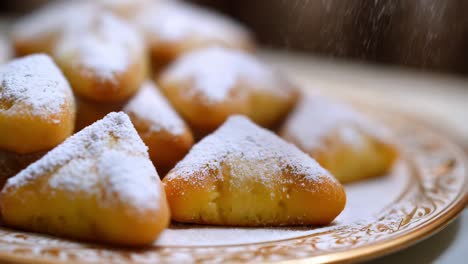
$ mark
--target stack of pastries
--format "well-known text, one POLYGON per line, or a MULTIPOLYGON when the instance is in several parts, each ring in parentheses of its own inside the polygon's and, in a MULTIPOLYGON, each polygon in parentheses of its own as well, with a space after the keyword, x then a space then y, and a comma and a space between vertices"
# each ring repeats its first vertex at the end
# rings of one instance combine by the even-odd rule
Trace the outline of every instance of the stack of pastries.
POLYGON ((253 35, 241 25, 212 11, 177 1, 63 1, 49 5, 19 20, 11 29, 11 46, 17 58, 0 65, 0 182, 3 188, 0 194, 0 210, 3 224, 10 227, 75 239, 125 246, 144 246, 152 243, 169 224, 171 219, 176 222, 230 226, 326 225, 332 222, 345 207, 346 195, 342 184, 385 174, 390 170, 398 155, 388 130, 369 117, 343 104, 321 96, 307 96, 286 76, 255 56, 253 35))

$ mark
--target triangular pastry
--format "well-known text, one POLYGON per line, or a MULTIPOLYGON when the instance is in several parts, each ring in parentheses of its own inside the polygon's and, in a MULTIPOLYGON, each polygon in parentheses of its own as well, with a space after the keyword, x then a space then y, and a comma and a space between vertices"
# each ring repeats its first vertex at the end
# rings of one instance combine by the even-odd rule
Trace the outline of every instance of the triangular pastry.
POLYGON ((172 104, 193 129, 194 133, 203 135, 213 131, 225 121, 231 114, 242 114, 247 116, 259 125, 266 127, 274 127, 282 121, 295 104, 298 97, 298 93, 291 83, 273 69, 250 54, 218 47, 210 47, 189 53, 179 58, 162 73, 159 79, 159 84, 162 90, 172 104))
POLYGON ((343 210, 346 198, 344 190, 339 182, 311 158, 293 145, 286 142, 271 132, 259 127, 243 116, 232 116, 219 129, 196 144, 185 158, 163 179, 173 220, 180 222, 204 224, 239 226, 322 225, 330 222, 343 210))
POLYGON ((151 81, 146 81, 140 90, 128 103, 122 110, 127 113, 143 141, 148 146, 150 157, 162 177, 180 161, 187 153, 193 144, 193 137, 191 132, 185 123, 168 102, 164 96, 159 92, 159 88, 151 81))
POLYGON ((340 182, 344 183, 381 175, 390 170, 398 155, 396 148, 391 139, 390 132, 382 125, 350 107, 339 103, 322 96, 307 96, 301 101, 285 123, 280 133, 283 138, 294 144, 314 158, 324 167, 330 171, 340 182))
POLYGON ((111 113, 104 118, 71 137, 37 161, 9 180, 1 192, 0 205, 4 224, 26 230, 41 232, 83 240, 103 242, 129 246, 145 245, 152 242, 169 223, 169 212, 163 188, 158 175, 148 156, 147 149, 133 127, 127 115, 120 113, 111 113))
POLYGON ((48 150, 56 146, 73 133, 75 118, 75 101, 69 84, 54 62, 46 55, 32 55, 8 62, 0 67, 0 149, 20 154, 31 153, 48 150))

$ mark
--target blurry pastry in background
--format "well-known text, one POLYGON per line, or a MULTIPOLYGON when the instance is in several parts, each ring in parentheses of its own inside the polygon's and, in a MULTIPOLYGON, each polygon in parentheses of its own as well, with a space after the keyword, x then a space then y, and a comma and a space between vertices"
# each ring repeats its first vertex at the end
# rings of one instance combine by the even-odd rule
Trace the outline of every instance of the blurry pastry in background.
POLYGON ((136 95, 129 102, 122 110, 127 113, 143 141, 149 147, 149 155, 161 177, 164 177, 167 172, 175 166, 175 164, 185 156, 192 146, 194 141, 192 134, 188 127, 160 92, 153 82, 147 81, 136 95))
POLYGON ((244 114, 261 126, 272 128, 279 124, 286 116, 293 107, 298 97, 298 91, 286 78, 252 55, 240 51, 227 49, 219 47, 209 47, 191 52, 180 57, 163 72, 159 79, 159 85, 164 93, 175 108, 193 129, 197 136, 204 135, 215 130, 220 125, 232 114, 244 114))
POLYGON ((255 44, 251 34, 246 28, 229 18, 208 9, 204 9, 190 4, 176 1, 155 1, 152 5, 144 9, 136 15, 133 20, 136 26, 141 30, 145 37, 151 54, 153 70, 157 72, 162 68, 182 54, 192 50, 209 46, 216 45, 227 47, 233 49, 252 50, 255 44))
POLYGON ((345 183, 377 176, 383 175, 390 170, 398 155, 397 148, 393 143, 387 129, 375 121, 371 120, 363 114, 358 112, 351 107, 339 103, 322 96, 306 96, 298 105, 286 122, 281 130, 280 134, 283 138, 297 146, 318 161, 321 165, 332 173, 340 182, 345 183))
POLYGON ((71 27, 79 27, 82 22, 87 20, 87 16, 96 12, 95 6, 85 1, 56 1, 41 8, 36 11, 21 18, 13 25, 11 32, 11 36, 13 44, 14 52, 16 56, 23 56, 35 53, 44 53, 51 54, 53 49, 63 33, 71 27))
POLYGON ((345 206, 346 197, 344 189, 337 180, 310 157, 293 145, 286 142, 268 130, 260 128, 243 116, 232 116, 219 129, 196 144, 185 158, 175 166, 163 180, 170 207, 172 219, 179 222, 203 224, 237 226, 271 226, 294 225, 326 225, 333 221, 345 206))
POLYGON ((29 166, 7 182, 0 194, 0 205, 3 224, 11 227, 82 240, 93 241, 126 246, 142 246, 150 244, 169 224, 169 213, 165 193, 158 175, 148 156, 147 148, 142 142, 125 113, 111 113, 102 120, 95 123, 69 138, 36 162, 29 166))
POLYGON ((0 67, 0 149, 22 154, 47 150, 53 148, 73 133, 75 117, 75 101, 69 84, 54 62, 46 55, 31 55, 26 57, 14 60, 0 67))
POLYGON ((8 39, 0 33, 0 65, 7 62, 12 56, 12 52, 11 45, 8 39))
POLYGON ((141 85, 146 77, 147 71, 147 56, 144 42, 138 33, 131 25, 112 14, 107 12, 101 12, 87 21, 83 21, 84 25, 71 29, 64 33, 53 52, 53 56, 67 77, 73 89, 77 95, 94 101, 113 102, 125 100, 133 95, 141 85))
POLYGON ((75 118, 75 103, 71 89, 67 81, 53 61, 47 55, 33 55, 14 60, 0 66, 0 182, 3 184, 7 177, 13 176, 22 169, 43 155, 47 151, 60 143, 73 133, 75 118))
POLYGON ((93 1, 98 4, 105 9, 114 13, 115 14, 120 16, 124 18, 129 18, 135 15, 143 9, 147 8, 151 3, 158 0, 95 0, 93 1))

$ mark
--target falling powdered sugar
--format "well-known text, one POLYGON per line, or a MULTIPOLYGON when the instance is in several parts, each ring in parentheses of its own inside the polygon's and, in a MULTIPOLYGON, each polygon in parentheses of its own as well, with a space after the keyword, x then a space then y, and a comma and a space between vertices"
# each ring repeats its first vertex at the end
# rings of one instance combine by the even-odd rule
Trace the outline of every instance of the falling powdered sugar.
POLYGON ((50 175, 48 184, 52 191, 57 190, 67 191, 71 195, 97 195, 98 199, 105 204, 117 202, 129 203, 137 209, 153 208, 158 205, 156 201, 160 195, 158 186, 159 177, 149 158, 146 147, 138 135, 127 115, 123 113, 110 113, 105 118, 82 130, 48 153, 42 158, 22 171, 14 177, 9 179, 5 188, 19 188, 34 182, 45 175, 50 175))
POLYGON ((190 91, 187 96, 201 95, 209 102, 221 102, 227 98, 230 92, 240 80, 248 82, 253 89, 268 89, 277 96, 286 96, 288 92, 278 85, 279 80, 275 76, 274 71, 251 55, 239 51, 226 49, 221 47, 211 47, 203 49, 197 50, 181 57, 162 74, 163 81, 173 81, 194 80, 194 90, 190 91))
MULTIPOLYGON (((216 131, 196 144, 189 153, 173 170, 166 178, 181 177, 196 184, 202 184, 203 178, 213 172, 222 170, 223 166, 230 169, 231 179, 244 175, 251 177, 257 177, 256 181, 268 186, 281 180, 281 175, 285 172, 298 176, 298 181, 315 182, 321 182, 323 178, 336 183, 334 178, 314 160, 293 145, 286 142, 271 132, 256 125, 243 116, 232 116, 216 131), (203 175, 199 179, 197 175, 203 175)), ((213 175, 217 178, 221 175, 213 175)))
POLYGON ((305 149, 309 150, 317 148, 323 148, 326 137, 336 133, 345 144, 359 144, 362 139, 362 133, 375 137, 386 142, 390 137, 387 129, 376 122, 373 122, 364 115, 358 112, 351 107, 331 100, 322 96, 306 96, 298 105, 286 123, 283 130, 284 134, 293 139, 305 149))
POLYGON ((72 92, 69 84, 61 72, 50 58, 46 55, 39 54, 17 59, 0 67, 0 113, 6 115, 30 115, 43 117, 43 119, 49 122, 57 122, 51 117, 61 112, 66 103, 73 100, 72 92))
POLYGON ((147 81, 131 101, 125 106, 124 111, 130 115, 149 122, 150 124, 150 130, 158 132, 162 130, 166 131, 174 135, 179 135, 184 133, 186 126, 184 122, 171 106, 166 99, 159 91, 155 84, 149 81, 147 81))

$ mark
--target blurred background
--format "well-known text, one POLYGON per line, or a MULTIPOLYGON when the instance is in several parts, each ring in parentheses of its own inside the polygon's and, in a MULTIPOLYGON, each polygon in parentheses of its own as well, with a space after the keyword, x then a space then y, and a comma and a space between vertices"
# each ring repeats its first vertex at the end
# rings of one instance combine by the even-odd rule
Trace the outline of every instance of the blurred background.
MULTIPOLYGON (((259 0, 252 1, 240 0, 191 0, 198 4, 210 7, 236 19, 251 29, 260 43, 259 55, 306 86, 334 96, 354 99, 408 113, 429 122, 468 145, 468 77, 468 18, 465 14, 468 9, 468 1, 464 0, 259 0)), ((8 21, 53 0, 0 0, 0 30, 3 21, 8 21)))
MULTIPOLYGON (((468 19, 465 13, 468 7, 468 1, 462 0, 306 0, 258 0, 254 1, 236 0, 194 0, 194 2, 215 8, 239 20, 253 30, 261 43, 267 46, 291 50, 305 51, 326 56, 365 60, 386 64, 411 66, 415 68, 468 75, 468 51, 465 47, 468 43, 468 19)), ((3 14, 17 14, 26 12, 47 2, 47 0, 1 0, 0 9, 3 14)))

